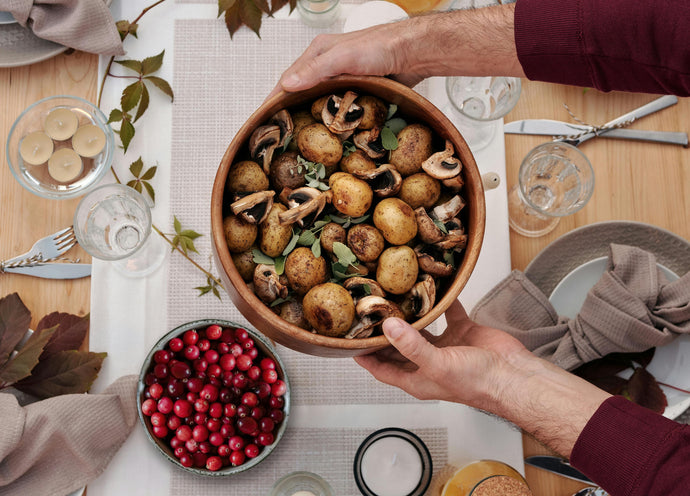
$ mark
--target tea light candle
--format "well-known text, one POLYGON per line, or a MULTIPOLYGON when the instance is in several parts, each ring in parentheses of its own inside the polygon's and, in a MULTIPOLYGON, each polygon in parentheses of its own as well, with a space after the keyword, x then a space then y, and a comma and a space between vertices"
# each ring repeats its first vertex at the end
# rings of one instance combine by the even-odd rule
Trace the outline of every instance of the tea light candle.
POLYGON ((309 491, 305 491, 301 490, 292 494, 292 496, 316 496, 315 494, 309 491))
POLYGON ((19 149, 19 152, 25 163, 32 165, 39 165, 44 163, 49 159, 53 152, 54 146, 52 139, 43 132, 38 131, 26 135, 21 141, 19 149))
POLYGON ((47 135, 58 141, 63 141, 72 137, 77 129, 79 124, 77 115, 68 108, 59 107, 50 111, 44 122, 44 129, 47 135))
POLYGON ((96 157, 103 149, 105 147, 106 139, 105 133, 97 125, 89 124, 78 128, 72 139, 72 147, 78 154, 84 157, 96 157))
POLYGON ((82 171, 83 166, 81 157, 71 148, 63 148, 56 151, 52 155, 48 161, 48 173, 57 181, 63 183, 67 183, 77 178, 82 171))
POLYGON ((402 429, 391 428, 378 431, 368 437, 359 448, 355 461, 355 479, 362 494, 366 496, 420 496, 424 494, 431 480, 432 470, 431 457, 428 450, 422 441, 415 434, 402 429))

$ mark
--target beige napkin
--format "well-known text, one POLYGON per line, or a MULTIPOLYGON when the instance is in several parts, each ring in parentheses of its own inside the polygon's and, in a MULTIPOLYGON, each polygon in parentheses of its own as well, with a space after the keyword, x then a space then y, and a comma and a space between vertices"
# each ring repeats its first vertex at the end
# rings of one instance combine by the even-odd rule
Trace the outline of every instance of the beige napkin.
POLYGON ((109 10, 103 0, 0 0, 0 11, 9 11, 21 25, 30 28, 36 36, 69 47, 88 52, 105 55, 124 55, 121 39, 109 10))
POLYGON ((545 295, 519 271, 514 271, 494 288, 476 305, 470 316, 478 323, 508 331, 536 354, 568 370, 613 352, 637 352, 667 344, 680 334, 690 332, 690 272, 670 284, 657 267, 654 255, 636 247, 611 244, 607 270, 588 294, 579 313, 574 320, 558 316, 545 295))
POLYGON ((0 415, 3 425, 0 431, 0 495, 21 495, 62 496, 81 488, 100 474, 130 433, 136 421, 136 398, 137 376, 132 375, 119 378, 101 394, 76 394, 57 396, 21 407, 13 395, 6 393, 0 394, 0 415))

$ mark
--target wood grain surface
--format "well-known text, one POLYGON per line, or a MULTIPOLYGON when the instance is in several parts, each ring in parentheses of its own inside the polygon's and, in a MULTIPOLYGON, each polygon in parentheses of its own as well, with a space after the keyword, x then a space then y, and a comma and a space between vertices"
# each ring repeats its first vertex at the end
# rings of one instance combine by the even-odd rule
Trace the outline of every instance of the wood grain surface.
MULTIPOLYGON (((45 97, 62 94, 79 96, 93 102, 96 97, 98 57, 80 52, 67 53, 43 62, 23 67, 0 69, 0 137, 3 151, 0 157, 0 259, 7 259, 23 253, 29 249, 37 239, 71 225, 73 214, 79 199, 63 200, 44 199, 24 189, 15 179, 8 166, 5 151, 7 136, 14 121, 25 108, 36 101, 45 97)), ((55 311, 84 315, 89 313, 90 295, 90 278, 71 280, 50 280, 15 274, 0 274, 0 296, 17 292, 31 312, 33 327, 45 314, 55 311)), ((90 258, 80 247, 72 248, 65 256, 72 259, 79 258, 84 262, 90 262, 90 258)))

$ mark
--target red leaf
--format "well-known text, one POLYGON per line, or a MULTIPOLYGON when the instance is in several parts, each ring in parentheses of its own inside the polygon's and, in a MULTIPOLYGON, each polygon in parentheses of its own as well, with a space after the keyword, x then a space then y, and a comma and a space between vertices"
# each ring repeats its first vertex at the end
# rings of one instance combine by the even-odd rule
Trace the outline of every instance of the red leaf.
POLYGON ((39 359, 43 360, 57 352, 69 350, 77 350, 83 344, 89 329, 89 317, 80 317, 76 315, 65 313, 54 312, 45 316, 38 324, 37 330, 41 330, 47 328, 56 327, 58 328, 45 347, 39 359))
POLYGON ((88 391, 101 368, 103 361, 107 354, 103 353, 84 352, 71 350, 59 352, 40 362, 33 370, 31 377, 16 384, 16 388, 28 394, 41 398, 45 398, 65 394, 83 393, 88 391))
POLYGON ((624 395, 630 399, 631 401, 658 413, 662 413, 668 404, 666 397, 654 377, 645 369, 639 366, 634 372, 629 381, 624 395))
POLYGON ((17 354, 0 369, 0 381, 1 387, 6 387, 19 381, 29 376, 34 368, 39 362, 39 357, 48 341, 57 329, 53 328, 34 332, 17 354))
POLYGON ((592 384, 607 392, 611 394, 616 395, 622 394, 628 382, 627 380, 615 375, 611 376, 595 378, 588 381, 592 383, 592 384))
POLYGON ((12 352, 25 335, 29 328, 31 320, 31 314, 20 298, 17 293, 11 293, 0 300, 0 367, 6 362, 12 352))

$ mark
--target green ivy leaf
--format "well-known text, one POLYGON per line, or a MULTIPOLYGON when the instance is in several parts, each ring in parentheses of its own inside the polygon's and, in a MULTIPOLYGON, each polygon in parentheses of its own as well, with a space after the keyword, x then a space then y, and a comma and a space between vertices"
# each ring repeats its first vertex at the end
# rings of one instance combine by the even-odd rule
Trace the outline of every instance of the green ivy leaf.
POLYGON ((153 73, 157 71, 161 68, 163 61, 165 50, 157 55, 145 58, 141 63, 142 70, 141 73, 145 76, 153 73))
POLYGON ((391 129, 387 127, 383 127, 380 134, 383 148, 387 150, 395 150, 398 146, 398 142, 397 138, 391 129))
POLYGON ((119 133, 122 144, 125 152, 126 152, 131 141, 135 134, 135 129, 131 122, 126 118, 122 120, 121 127, 119 133))
POLYGON ((121 121, 123 117, 122 111, 118 109, 113 109, 110 114, 108 122, 108 124, 121 121))
POLYGON ((149 93, 146 85, 142 84, 142 90, 141 99, 135 116, 134 121, 135 122, 142 116, 147 109, 149 105, 149 93))
POLYGON ((114 62, 127 68, 139 74, 143 73, 142 72, 142 62, 135 60, 115 60, 114 62))
POLYGON ((176 235, 174 237, 172 241, 173 248, 180 248, 186 256, 190 250, 198 254, 198 251, 194 245, 194 240, 202 235, 192 230, 182 230, 182 226, 178 219, 174 215, 174 227, 176 235))
POLYGON ((144 78, 145 81, 149 81, 152 83, 160 90, 171 98, 171 101, 174 101, 174 94, 172 89, 169 83, 164 79, 159 77, 153 76, 148 76, 144 78))
POLYGON ((128 112, 136 107, 140 100, 142 95, 143 89, 143 84, 140 80, 136 82, 131 84, 124 89, 122 93, 121 100, 121 107, 123 112, 128 112))
POLYGON ((34 367, 38 364, 40 355, 42 354, 45 346, 58 327, 34 332, 14 357, 9 360, 0 370, 0 384, 6 386, 17 382, 30 375, 34 367))
POLYGON ((129 168, 130 171, 134 177, 139 178, 143 169, 143 161, 141 157, 141 156, 131 164, 129 168))

